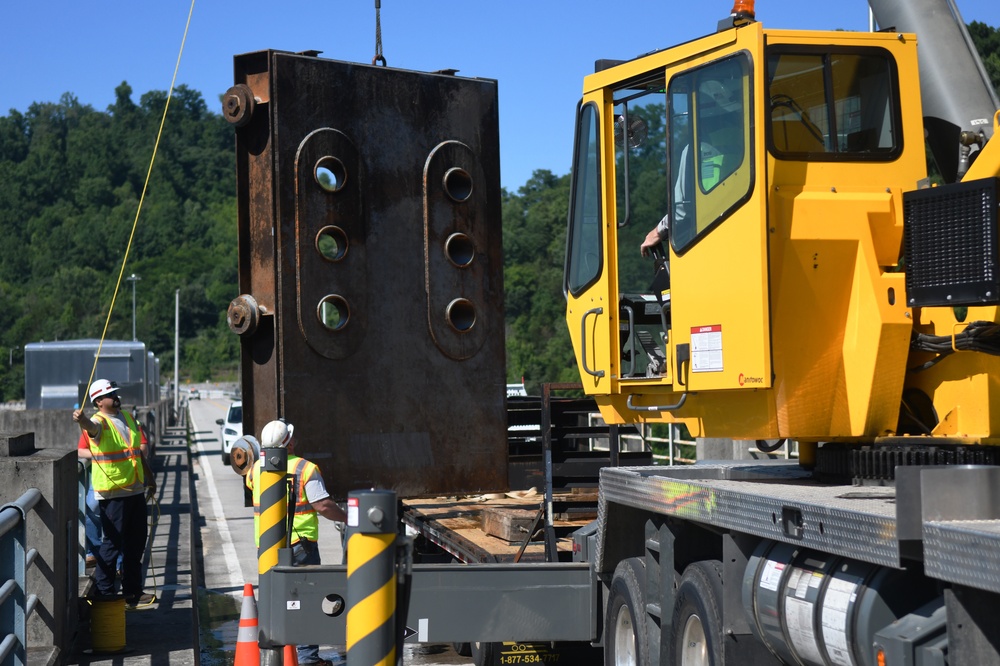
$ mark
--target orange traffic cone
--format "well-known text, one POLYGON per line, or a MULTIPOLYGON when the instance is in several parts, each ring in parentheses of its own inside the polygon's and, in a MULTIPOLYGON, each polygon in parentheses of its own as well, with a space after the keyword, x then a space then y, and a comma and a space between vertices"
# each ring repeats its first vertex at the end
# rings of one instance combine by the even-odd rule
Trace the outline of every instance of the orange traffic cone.
POLYGON ((258 642, 258 624, 256 604, 252 584, 247 582, 244 587, 244 591, 236 647, 234 666, 260 666, 260 652, 258 642))
POLYGON ((283 653, 283 666, 298 666, 297 650, 296 646, 285 645, 283 653))

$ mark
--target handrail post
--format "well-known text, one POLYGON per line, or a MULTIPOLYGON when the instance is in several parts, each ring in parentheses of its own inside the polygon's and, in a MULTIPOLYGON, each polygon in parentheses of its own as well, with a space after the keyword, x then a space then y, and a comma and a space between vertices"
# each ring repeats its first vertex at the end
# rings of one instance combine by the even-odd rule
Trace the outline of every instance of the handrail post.
POLYGON ((668 424, 668 461, 670 466, 673 466, 675 464, 674 459, 674 424, 670 423, 672 424, 668 424))
POLYGON ((78 527, 82 526, 82 530, 78 529, 77 542, 78 554, 77 558, 78 568, 78 575, 82 578, 86 573, 86 561, 87 539, 86 531, 87 525, 87 503, 89 468, 86 460, 78 460, 77 490, 78 496, 78 527))
POLYGON ((3 581, 4 596, 0 601, 0 625, 12 629, 0 642, 0 666, 26 666, 26 620, 32 609, 28 607, 29 598, 26 592, 26 570, 28 566, 26 543, 26 515, 42 499, 39 489, 31 488, 15 501, 0 507, 0 575, 3 581))

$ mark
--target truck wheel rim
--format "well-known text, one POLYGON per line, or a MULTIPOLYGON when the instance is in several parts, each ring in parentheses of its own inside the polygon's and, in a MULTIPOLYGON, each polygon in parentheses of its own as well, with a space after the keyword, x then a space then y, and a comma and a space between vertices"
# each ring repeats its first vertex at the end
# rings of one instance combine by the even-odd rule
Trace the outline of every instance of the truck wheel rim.
POLYGON ((627 606, 623 605, 619 610, 616 618, 614 647, 615 645, 614 666, 637 666, 636 649, 636 640, 634 624, 627 606))
POLYGON ((690 615, 685 623, 682 640, 680 666, 710 666, 705 633, 701 620, 697 615, 690 615))

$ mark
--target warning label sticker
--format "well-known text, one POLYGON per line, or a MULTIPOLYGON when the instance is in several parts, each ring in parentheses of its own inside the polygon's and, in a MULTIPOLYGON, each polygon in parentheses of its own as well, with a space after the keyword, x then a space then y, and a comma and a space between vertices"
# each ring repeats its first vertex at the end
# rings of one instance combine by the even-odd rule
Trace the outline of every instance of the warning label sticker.
POLYGON ((357 497, 349 497, 347 505, 347 525, 350 527, 359 527, 359 501, 357 497))
POLYGON ((759 587, 773 591, 777 591, 785 565, 773 560, 767 560, 760 577, 759 583, 759 587))
POLYGON ((722 325, 710 325, 706 326, 691 327, 691 366, 692 372, 721 372, 723 368, 722 325))

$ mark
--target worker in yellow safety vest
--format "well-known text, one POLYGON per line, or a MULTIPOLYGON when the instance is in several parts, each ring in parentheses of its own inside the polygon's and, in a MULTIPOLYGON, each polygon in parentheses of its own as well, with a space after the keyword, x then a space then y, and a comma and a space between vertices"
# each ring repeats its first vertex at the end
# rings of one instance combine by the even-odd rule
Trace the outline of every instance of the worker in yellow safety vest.
POLYGON ((156 483, 147 461, 148 443, 143 432, 131 415, 121 409, 121 402, 115 384, 105 379, 98 379, 91 384, 87 395, 98 410, 92 418, 87 418, 82 408, 74 411, 73 419, 89 439, 89 447, 78 450, 78 456, 92 460, 91 480, 94 493, 98 500, 103 537, 97 556, 95 575, 95 599, 113 599, 117 593, 115 584, 119 558, 121 554, 121 588, 128 610, 153 603, 155 596, 143 592, 141 564, 147 536, 146 494, 155 494, 156 483))
MULTIPOLYGON (((318 547, 319 515, 336 522, 346 522, 347 515, 330 497, 319 469, 314 463, 294 455, 294 426, 281 419, 267 423, 261 433, 261 448, 283 446, 287 448, 287 472, 290 484, 288 510, 293 516, 289 540, 294 565, 321 565, 320 551, 318 547)), ((255 543, 259 546, 260 536, 260 487, 255 482, 261 472, 262 461, 258 459, 245 480, 253 495, 255 543)), ((298 663, 302 666, 330 666, 331 662, 319 658, 318 645, 298 646, 298 663)))

